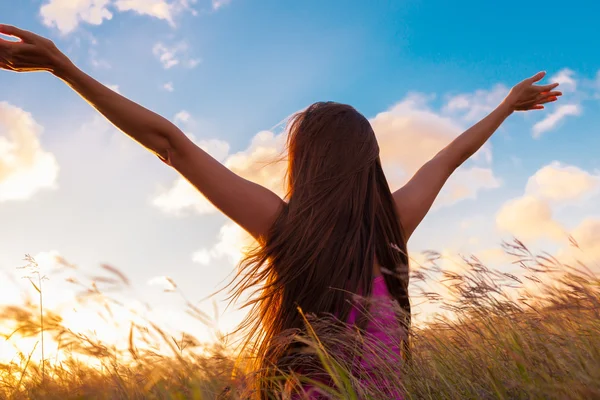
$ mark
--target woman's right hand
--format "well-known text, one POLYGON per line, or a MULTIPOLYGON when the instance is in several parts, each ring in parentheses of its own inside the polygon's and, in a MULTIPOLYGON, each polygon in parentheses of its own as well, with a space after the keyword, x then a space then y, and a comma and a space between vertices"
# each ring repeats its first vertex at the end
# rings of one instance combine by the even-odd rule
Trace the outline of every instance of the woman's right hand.
POLYGON ((0 25, 0 34, 17 38, 19 41, 11 41, 0 38, 0 69, 10 70, 16 72, 26 72, 47 71, 55 73, 62 68, 70 63, 69 59, 57 48, 51 40, 45 38, 30 32, 8 25, 0 25))

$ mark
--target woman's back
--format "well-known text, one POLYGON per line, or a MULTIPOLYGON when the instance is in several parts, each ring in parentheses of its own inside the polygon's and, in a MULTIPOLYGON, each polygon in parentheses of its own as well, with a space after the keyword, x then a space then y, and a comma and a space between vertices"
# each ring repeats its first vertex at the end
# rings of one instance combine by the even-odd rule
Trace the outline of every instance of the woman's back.
MULTIPOLYGON (((397 336, 402 330, 396 314, 397 304, 387 289, 383 275, 378 275, 373 280, 371 295, 367 302, 368 306, 368 321, 365 331, 384 345, 392 352, 400 355, 401 349, 400 342, 403 336, 397 336), (395 335, 390 335, 390 331, 395 331, 395 335)), ((363 307, 354 306, 348 318, 348 324, 356 324, 363 307)))
MULTIPOLYGON (((402 360, 400 343, 406 336, 406 329, 402 327, 396 314, 398 306, 388 291, 383 275, 374 276, 372 284, 371 295, 365 302, 358 302, 353 307, 346 322, 349 330, 354 330, 360 323, 361 316, 365 316, 366 320, 359 360, 356 370, 350 372, 359 377, 359 390, 374 391, 390 400, 400 400, 404 398, 400 389, 400 376, 399 367, 402 360)), ((322 398, 322 392, 313 385, 303 385, 302 389, 311 399, 322 398)), ((309 376, 307 377, 329 386, 334 385, 329 378, 325 381, 309 376)))

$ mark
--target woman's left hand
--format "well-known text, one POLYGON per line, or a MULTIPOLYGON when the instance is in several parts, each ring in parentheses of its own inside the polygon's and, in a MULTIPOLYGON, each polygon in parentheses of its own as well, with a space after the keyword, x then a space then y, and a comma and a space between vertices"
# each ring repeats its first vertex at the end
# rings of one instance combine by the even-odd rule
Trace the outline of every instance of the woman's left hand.
POLYGON ((45 38, 30 32, 8 25, 0 25, 0 34, 17 38, 17 41, 11 41, 0 38, 0 69, 10 70, 16 72, 26 72, 45 71, 54 72, 69 62, 68 58, 57 48, 51 40, 45 38))
POLYGON ((547 74, 544 72, 540 72, 535 75, 521 82, 513 87, 503 103, 509 107, 511 111, 523 111, 544 109, 543 104, 556 101, 562 94, 560 91, 552 91, 560 84, 556 83, 544 85, 535 85, 535 83, 541 80, 547 74))

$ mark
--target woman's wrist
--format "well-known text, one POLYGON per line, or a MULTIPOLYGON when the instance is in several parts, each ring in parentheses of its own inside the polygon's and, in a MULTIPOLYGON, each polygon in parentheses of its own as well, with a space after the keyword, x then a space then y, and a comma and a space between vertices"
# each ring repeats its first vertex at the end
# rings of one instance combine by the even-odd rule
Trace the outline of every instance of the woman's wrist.
POLYGON ((64 80, 67 80, 68 76, 73 73, 76 68, 69 58, 62 53, 58 52, 58 54, 51 59, 53 59, 51 63, 50 72, 57 77, 64 80))
POLYGON ((506 99, 504 99, 497 108, 499 111, 505 118, 511 115, 515 110, 514 106, 506 99))

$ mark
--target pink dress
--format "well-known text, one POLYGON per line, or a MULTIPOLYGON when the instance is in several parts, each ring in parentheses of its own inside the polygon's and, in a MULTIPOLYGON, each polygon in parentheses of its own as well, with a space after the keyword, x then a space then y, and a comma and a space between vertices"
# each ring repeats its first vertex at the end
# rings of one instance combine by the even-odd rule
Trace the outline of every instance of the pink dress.
MULTIPOLYGON (((386 286, 384 277, 380 275, 374 278, 373 283, 370 308, 371 318, 368 322, 366 329, 368 340, 377 343, 371 351, 366 351, 361 360, 361 368, 366 374, 369 380, 368 384, 371 388, 375 387, 379 389, 384 397, 391 400, 404 400, 401 390, 395 389, 399 386, 397 382, 389 382, 390 374, 376 374, 377 365, 384 358, 387 365, 398 365, 397 372, 391 379, 400 379, 400 365, 401 361, 400 350, 400 345, 403 332, 395 315, 391 296, 386 286), (388 375, 386 380, 382 375, 388 375)), ((348 320, 348 324, 355 324, 360 311, 356 307, 351 310, 348 320)), ((312 395, 316 388, 304 385, 304 389, 311 399, 320 399, 318 392, 312 395)))

